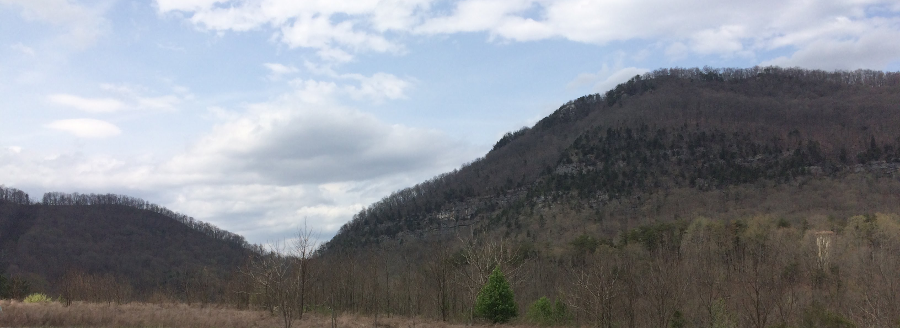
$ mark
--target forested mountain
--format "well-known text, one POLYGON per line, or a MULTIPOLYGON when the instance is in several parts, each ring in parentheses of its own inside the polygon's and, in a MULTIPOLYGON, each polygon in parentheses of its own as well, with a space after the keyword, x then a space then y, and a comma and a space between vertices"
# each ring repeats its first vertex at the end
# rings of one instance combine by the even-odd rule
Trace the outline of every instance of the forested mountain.
POLYGON ((240 236, 140 199, 119 195, 46 193, 40 202, 35 202, 22 191, 0 187, 0 274, 13 278, 26 289, 64 295, 71 299, 100 300, 106 301, 157 298, 167 298, 191 301, 213 301, 226 296, 223 290, 212 290, 224 280, 230 279, 253 252, 258 252, 240 236))
POLYGON ((896 188, 900 155, 900 74, 865 70, 829 72, 814 70, 753 67, 748 69, 661 69, 634 78, 603 94, 588 95, 567 103, 532 127, 506 134, 489 153, 459 169, 395 193, 361 211, 326 245, 326 249, 361 246, 384 241, 401 242, 444 235, 498 237, 562 245, 585 233, 610 239, 640 225, 704 216, 726 218, 756 214, 776 215, 795 222, 814 214, 843 215, 898 210, 897 194, 884 194, 884 188, 896 188))

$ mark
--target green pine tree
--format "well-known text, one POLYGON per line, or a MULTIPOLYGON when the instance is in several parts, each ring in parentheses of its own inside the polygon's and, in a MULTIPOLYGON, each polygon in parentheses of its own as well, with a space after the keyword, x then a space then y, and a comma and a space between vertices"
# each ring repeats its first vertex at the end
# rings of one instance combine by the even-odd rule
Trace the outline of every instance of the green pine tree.
POLYGON ((503 323, 507 322, 512 318, 518 315, 518 308, 514 300, 514 296, 509 284, 498 267, 495 268, 489 277, 487 284, 482 289, 477 296, 474 311, 476 316, 490 320, 494 323, 503 323))
POLYGON ((0 300, 5 299, 7 299, 11 297, 10 292, 10 288, 8 279, 2 274, 0 274, 0 300))

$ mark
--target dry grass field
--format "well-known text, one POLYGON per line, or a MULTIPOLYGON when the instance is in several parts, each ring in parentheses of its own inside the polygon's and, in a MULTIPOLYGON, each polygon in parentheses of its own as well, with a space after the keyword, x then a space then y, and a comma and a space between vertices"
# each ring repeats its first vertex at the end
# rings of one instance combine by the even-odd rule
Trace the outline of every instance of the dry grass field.
MULTIPOLYGON (((157 327, 188 328, 215 327, 249 328, 260 327, 284 327, 280 317, 271 315, 265 311, 239 310, 225 307, 178 304, 153 304, 141 303, 119 304, 103 304, 76 302, 67 307, 57 302, 42 304, 28 304, 16 301, 2 300, 0 304, 0 327, 157 327)), ((345 314, 336 318, 336 326, 354 328, 369 327, 390 328, 463 328, 466 324, 450 324, 438 321, 399 317, 382 317, 378 318, 345 314)), ((331 327, 331 317, 310 313, 305 315, 303 320, 295 320, 292 327, 301 328, 310 328, 331 327)), ((504 325, 504 327, 514 328, 527 326, 504 325)))

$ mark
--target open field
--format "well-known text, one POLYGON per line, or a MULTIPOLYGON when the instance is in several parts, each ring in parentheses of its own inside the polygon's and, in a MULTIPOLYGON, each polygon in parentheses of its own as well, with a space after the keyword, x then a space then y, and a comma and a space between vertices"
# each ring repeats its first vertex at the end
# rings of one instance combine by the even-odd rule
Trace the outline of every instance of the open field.
MULTIPOLYGON (((283 327, 283 323, 277 315, 273 316, 264 311, 244 310, 223 307, 180 304, 149 304, 145 303, 107 304, 76 302, 67 307, 57 302, 42 304, 28 304, 16 301, 2 300, 0 304, 0 327, 170 327, 174 328, 225 327, 242 328, 267 327, 283 327)), ((450 324, 437 321, 400 317, 373 317, 345 314, 336 318, 336 327, 450 328, 465 327, 465 324, 450 324)), ((331 327, 331 317, 314 313, 305 314, 303 320, 295 320, 292 327, 300 328, 331 327)), ((504 325, 504 327, 514 328, 529 327, 520 325, 504 325)))

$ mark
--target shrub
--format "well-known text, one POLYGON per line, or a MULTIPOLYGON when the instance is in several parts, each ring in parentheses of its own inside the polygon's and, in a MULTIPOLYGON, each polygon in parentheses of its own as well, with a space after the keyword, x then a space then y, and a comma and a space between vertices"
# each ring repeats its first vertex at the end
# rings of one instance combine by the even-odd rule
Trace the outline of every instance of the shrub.
POLYGON ((509 284, 498 267, 495 267, 486 284, 481 290, 477 296, 474 311, 475 316, 490 320, 494 323, 503 323, 507 322, 512 318, 518 315, 518 308, 514 300, 514 296, 509 284))
POLYGON ((733 328, 737 327, 736 323, 732 320, 730 315, 727 311, 724 301, 721 299, 717 299, 711 304, 710 311, 712 318, 712 328, 733 328))
POLYGON ((24 300, 25 303, 48 303, 53 301, 52 298, 51 298, 44 294, 40 293, 35 293, 27 296, 24 300))
POLYGON ((832 328, 854 328, 857 326, 846 318, 839 314, 830 311, 816 301, 803 312, 801 327, 832 328))
POLYGON ((676 310, 673 314, 673 315, 670 321, 670 327, 673 328, 683 328, 687 326, 686 320, 683 315, 681 311, 676 310))
POLYGON ((552 302, 546 297, 542 297, 530 305, 526 316, 529 321, 535 324, 548 326, 555 325, 562 325, 568 323, 570 319, 566 305, 558 300, 552 302))

